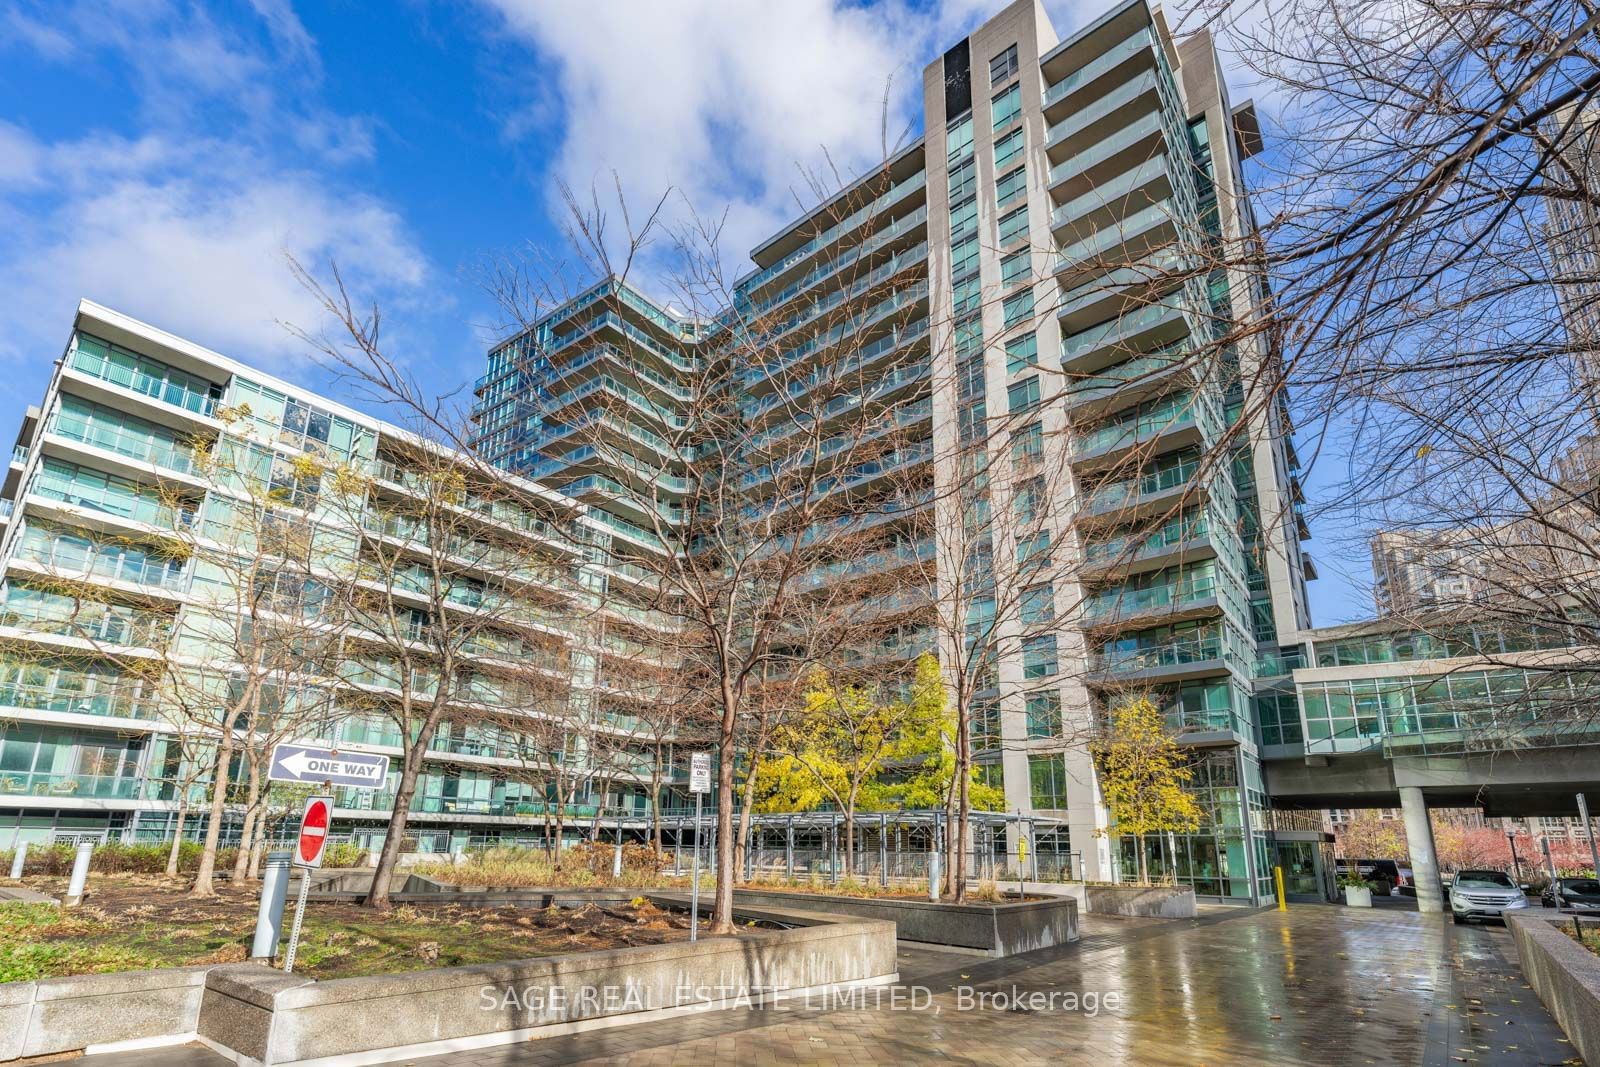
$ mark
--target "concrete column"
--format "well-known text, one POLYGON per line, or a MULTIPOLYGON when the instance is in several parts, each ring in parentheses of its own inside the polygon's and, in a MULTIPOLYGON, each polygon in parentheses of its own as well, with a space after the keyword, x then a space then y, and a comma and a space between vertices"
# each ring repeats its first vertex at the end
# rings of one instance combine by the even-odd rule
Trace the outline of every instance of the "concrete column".
POLYGON ((1415 880, 1419 913, 1438 914, 1445 910, 1443 892, 1433 835, 1427 805, 1420 786, 1401 786, 1399 792, 1411 864, 1415 880))

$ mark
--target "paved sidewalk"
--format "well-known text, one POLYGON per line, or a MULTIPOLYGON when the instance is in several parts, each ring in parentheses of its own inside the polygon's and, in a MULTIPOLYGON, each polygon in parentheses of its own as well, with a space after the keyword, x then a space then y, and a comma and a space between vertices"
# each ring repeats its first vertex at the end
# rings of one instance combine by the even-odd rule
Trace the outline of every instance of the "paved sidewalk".
MULTIPOLYGON (((901 1000, 913 998, 917 1010, 891 1010, 888 992, 879 1003, 804 1004, 721 1012, 464 1053, 401 1061, 421 1067, 501 1067, 554 1064, 834 1064, 852 1067, 875 1064, 1157 1064, 1480 1065, 1484 1066, 1573 1063, 1574 1053, 1519 973, 1510 936, 1502 927, 1452 927, 1448 920, 1407 911, 1296 905, 1288 912, 1211 909, 1196 921, 1084 919, 1084 939, 1072 946, 999 961, 921 950, 900 952, 901 1000), (1030 1010, 978 994, 1017 992, 1119 995, 1124 1002, 1114 1010, 1067 1010, 1058 996, 1056 1010, 1030 1010)), ((196 1049, 157 1051, 80 1060, 84 1067, 218 1067, 226 1061, 196 1049)))

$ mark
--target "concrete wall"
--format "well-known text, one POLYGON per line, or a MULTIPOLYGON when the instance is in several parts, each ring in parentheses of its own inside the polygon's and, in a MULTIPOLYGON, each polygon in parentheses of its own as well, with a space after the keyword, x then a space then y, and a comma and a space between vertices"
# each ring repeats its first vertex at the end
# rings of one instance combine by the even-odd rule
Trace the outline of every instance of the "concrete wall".
POLYGON ((1078 902, 1080 913, 1089 914, 1166 918, 1194 918, 1197 914, 1197 902, 1193 890, 1186 887, 1147 887, 1044 882, 1040 883, 1025 883, 1025 891, 1030 894, 1044 894, 1068 897, 1078 902))
POLYGON ((1585 1062, 1600 1065, 1600 957, 1581 946, 1560 930, 1554 928, 1557 923, 1571 924, 1572 919, 1548 919, 1539 915, 1507 914, 1506 921, 1516 942, 1523 973, 1585 1062))
POLYGON ((0 1061, 115 1046, 131 1042, 175 1043, 191 1039, 196 1032, 208 967, 202 966, 72 977, 0 984, 0 1061))
POLYGON ((995 956, 1006 956, 1064 944, 1078 939, 1077 902, 1067 897, 1036 901, 993 904, 977 902, 955 904, 905 898, 865 898, 770 891, 736 890, 736 901, 741 907, 754 904, 805 908, 840 915, 895 922, 899 939, 976 950, 995 956))
POLYGON ((200 1039, 247 1062, 289 1064, 337 1058, 345 1064, 509 1043, 612 1023, 635 1022, 787 992, 885 983, 896 980, 894 928, 884 922, 840 921, 797 913, 776 913, 791 921, 815 923, 788 930, 742 930, 738 938, 717 938, 503 963, 314 982, 251 963, 218 967, 209 974, 199 1025, 200 1039))

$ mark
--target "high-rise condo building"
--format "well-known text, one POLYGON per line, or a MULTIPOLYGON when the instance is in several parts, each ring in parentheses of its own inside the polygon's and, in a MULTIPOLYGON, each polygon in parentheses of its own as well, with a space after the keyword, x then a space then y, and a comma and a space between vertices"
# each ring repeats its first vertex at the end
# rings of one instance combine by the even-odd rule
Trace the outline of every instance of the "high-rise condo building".
MULTIPOLYGON (((1107 708, 1134 694, 1152 695, 1192 753, 1204 821, 1198 832, 1147 841, 1162 867, 1206 895, 1254 899, 1270 892, 1269 830, 1258 748, 1261 717, 1299 717, 1288 680, 1308 618, 1305 582, 1312 572, 1286 401, 1269 391, 1278 357, 1260 334, 1216 345, 1271 299, 1259 275, 1217 249, 1247 246, 1254 228, 1242 168, 1261 143, 1252 106, 1231 104, 1212 43, 1203 31, 1179 42, 1145 0, 1123 3, 1061 41, 1037 2, 1018 0, 925 68, 922 138, 760 245, 724 307, 679 314, 619 280, 607 278, 493 350, 476 392, 480 442, 494 461, 602 510, 612 537, 648 550, 660 519, 639 514, 643 486, 669 521, 690 475, 675 438, 696 415, 696 375, 713 375, 720 345, 755 321, 777 368, 816 367, 810 377, 754 374, 728 384, 748 424, 786 433, 786 406, 825 379, 837 386, 842 347, 860 386, 807 417, 880 404, 898 433, 892 454, 851 468, 839 491, 892 478, 895 508, 880 508, 879 572, 936 564, 939 600, 961 584, 951 560, 980 558, 997 591, 1012 560, 1051 558, 1017 598, 977 592, 961 609, 993 653, 974 700, 973 739, 986 780, 1003 788, 1007 809, 1060 819, 1055 843, 1092 880, 1136 867, 1132 841, 1113 842, 1086 739, 1107 708), (969 515, 1024 516, 975 527, 969 515), (973 537, 960 554, 940 550, 959 536, 973 537), (928 518, 959 500, 954 520, 928 518)), ((935 624, 935 606, 915 599, 880 646, 903 658, 933 648, 945 663, 961 656, 960 637, 935 624)))

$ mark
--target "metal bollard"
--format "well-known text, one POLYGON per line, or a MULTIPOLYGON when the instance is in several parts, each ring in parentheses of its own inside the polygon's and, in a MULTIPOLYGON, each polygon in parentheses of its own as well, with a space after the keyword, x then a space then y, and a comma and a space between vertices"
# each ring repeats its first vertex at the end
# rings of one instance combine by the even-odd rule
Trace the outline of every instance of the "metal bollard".
POLYGON ((251 952, 251 959, 269 961, 275 957, 281 937, 283 913, 285 909, 292 853, 288 851, 273 851, 266 855, 257 921, 251 952))
POLYGON ((68 907, 79 905, 84 894, 90 862, 94 848, 93 841, 83 841, 78 844, 68 889, 63 904, 68 907))
POLYGON ((20 880, 23 874, 28 846, 26 841, 17 843, 15 850, 9 877, 13 880, 20 880))

